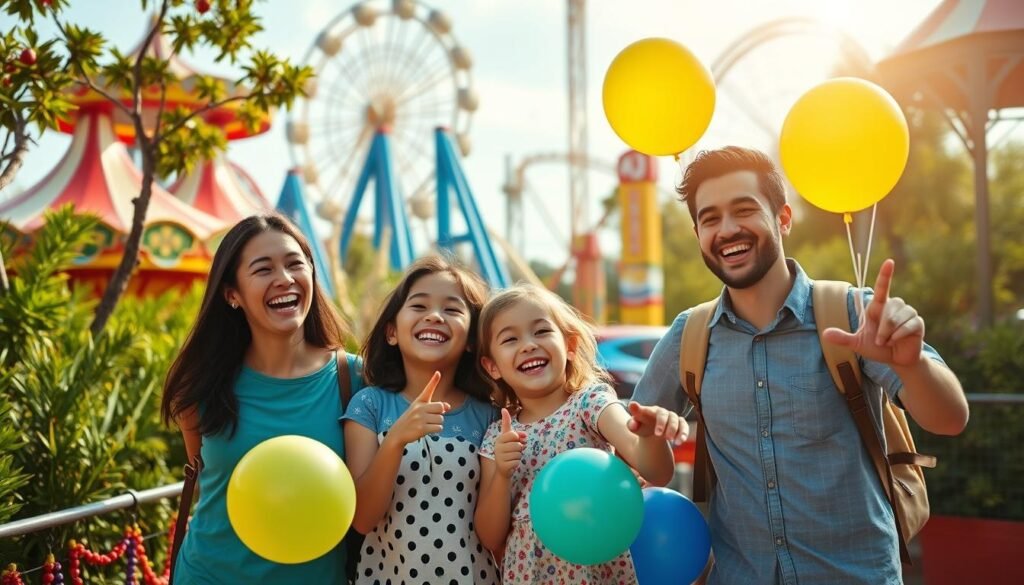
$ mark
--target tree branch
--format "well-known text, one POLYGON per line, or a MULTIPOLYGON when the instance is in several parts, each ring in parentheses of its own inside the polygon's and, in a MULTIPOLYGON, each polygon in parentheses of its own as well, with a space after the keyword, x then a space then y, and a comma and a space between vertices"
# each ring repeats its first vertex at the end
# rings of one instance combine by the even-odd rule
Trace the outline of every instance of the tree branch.
MULTIPOLYGON (((143 152, 144 160, 147 152, 158 142, 146 136, 141 108, 142 104, 141 94, 142 90, 142 64, 145 55, 160 29, 169 8, 168 1, 162 0, 161 8, 153 26, 148 33, 140 47, 133 69, 134 84, 132 90, 133 99, 132 110, 132 118, 134 123, 136 143, 143 152)), ((161 81, 161 91, 165 91, 166 83, 161 81)))
POLYGON ((142 74, 142 63, 148 49, 162 26, 165 17, 169 8, 167 0, 161 1, 161 8, 152 28, 150 30, 141 45, 133 67, 133 72, 135 84, 133 88, 133 110, 140 114, 142 86, 141 84, 142 74))
POLYGON ((263 93, 259 94, 252 94, 235 96, 216 102, 212 102, 201 108, 194 111, 168 129, 164 134, 172 134, 178 130, 194 118, 200 115, 230 103, 246 100, 258 96, 264 96, 268 97, 273 94, 268 93, 263 93))
MULTIPOLYGON (((77 69, 83 79, 78 79, 74 80, 75 83, 86 86, 93 91, 99 94, 119 108, 127 115, 131 116, 132 111, 119 100, 95 84, 78 62, 69 60, 73 67, 77 69)), ((53 20, 63 36, 66 45, 68 36, 66 29, 61 23, 58 18, 55 11, 53 14, 53 20)))
POLYGON ((132 116, 132 110, 118 99, 98 86, 82 72, 85 80, 77 79, 73 82, 87 87, 91 90, 94 91, 112 103, 128 116, 132 116))
POLYGON ((0 191, 4 190, 13 180, 15 176, 22 166, 24 157, 28 150, 29 139, 26 130, 26 122, 19 110, 15 109, 12 113, 15 119, 14 136, 14 147, 11 153, 3 158, 10 159, 0 175, 0 191))
MULTIPOLYGON (((153 143, 159 143, 162 138, 162 119, 166 106, 167 83, 161 83, 160 101, 155 121, 153 136, 153 143)), ((172 46, 171 52, 167 57, 168 63, 177 53, 177 49, 172 46)))

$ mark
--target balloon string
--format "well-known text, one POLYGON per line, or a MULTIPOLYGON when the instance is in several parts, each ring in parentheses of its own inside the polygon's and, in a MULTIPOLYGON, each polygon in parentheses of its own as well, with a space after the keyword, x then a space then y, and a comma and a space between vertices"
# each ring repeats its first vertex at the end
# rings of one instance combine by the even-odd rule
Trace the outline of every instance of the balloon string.
MULTIPOLYGON (((873 239, 873 232, 875 225, 877 206, 876 202, 872 207, 871 221, 870 221, 868 238, 865 261, 862 269, 862 273, 866 278, 866 274, 869 267, 869 263, 873 239)), ((864 283, 862 282, 861 286, 863 287, 864 283)))
POLYGON ((848 243, 854 270, 855 281, 857 286, 861 286, 862 281, 859 263, 857 260, 857 253, 855 252, 853 242, 851 230, 851 222, 845 222, 846 231, 848 238, 848 243))
POLYGON ((856 253, 854 249, 851 229, 852 217, 850 213, 844 213, 844 222, 846 229, 856 283, 855 298, 856 312, 859 323, 863 312, 863 304, 860 290, 863 286, 864 281, 860 267, 860 255, 856 253))

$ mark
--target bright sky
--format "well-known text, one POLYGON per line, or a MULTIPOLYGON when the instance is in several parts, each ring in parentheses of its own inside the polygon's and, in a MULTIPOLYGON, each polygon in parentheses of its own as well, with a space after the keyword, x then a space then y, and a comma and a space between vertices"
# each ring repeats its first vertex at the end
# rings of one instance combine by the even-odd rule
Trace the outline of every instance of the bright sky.
MULTIPOLYGON (((445 11, 453 21, 452 35, 473 54, 472 77, 481 104, 471 122, 472 151, 463 166, 487 222, 504 233, 505 205, 502 190, 507 156, 516 164, 523 157, 543 152, 565 152, 568 143, 567 96, 566 2, 561 0, 431 0, 425 4, 445 11)), ((860 43, 872 59, 880 59, 937 5, 940 0, 633 0, 629 2, 598 0, 589 2, 586 13, 589 156, 613 162, 626 149, 604 119, 600 98, 604 72, 615 55, 630 42, 652 36, 669 37, 687 46, 708 66, 729 46, 755 27, 783 17, 815 18, 841 28, 860 43)), ((712 126, 700 145, 719 146, 731 142, 773 149, 772 128, 780 128, 787 109, 804 90, 825 79, 836 47, 835 37, 820 35, 795 36, 767 43, 740 61, 719 86, 719 105, 712 126)), ((269 0, 257 4, 265 29, 255 43, 301 62, 320 30, 334 17, 348 9, 349 3, 323 0, 269 0)), ((292 159, 284 131, 286 114, 280 112, 270 133, 230 145, 229 156, 251 173, 266 196, 275 202, 292 159)), ((100 31, 125 52, 137 42, 147 21, 136 0, 75 0, 66 19, 100 31)), ((568 233, 567 168, 553 165, 529 171, 528 178, 538 196, 544 199, 564 234, 568 233)), ((50 133, 31 151, 15 184, 23 189, 35 184, 60 159, 69 141, 67 136, 50 133)), ((558 263, 563 244, 545 230, 531 229, 526 255, 558 263)), ((595 219, 599 212, 596 201, 612 191, 615 179, 599 172, 590 173, 591 208, 595 219)), ((681 174, 670 158, 661 161, 660 185, 670 190, 681 174)), ((184 56, 199 69, 214 71, 209 58, 184 56)), ((538 226, 537 211, 526 207, 527 226, 538 226)), ((613 255, 617 247, 613 232, 601 240, 613 255)), ((433 144, 430 135, 422 137, 422 147, 433 156, 433 144)), ((375 0, 371 4, 386 9, 392 3, 375 0)), ((10 24, 1 16, 2 30, 10 24)))

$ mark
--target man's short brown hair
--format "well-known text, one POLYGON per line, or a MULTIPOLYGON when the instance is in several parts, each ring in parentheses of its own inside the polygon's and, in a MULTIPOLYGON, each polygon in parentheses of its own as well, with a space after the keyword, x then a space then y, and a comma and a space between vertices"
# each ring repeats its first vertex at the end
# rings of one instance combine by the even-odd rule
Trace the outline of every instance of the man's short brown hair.
POLYGON ((728 146, 720 149, 701 151, 686 169, 681 184, 676 188, 681 200, 687 204, 691 218, 696 226, 696 206, 695 195, 700 185, 707 180, 717 178, 736 171, 750 171, 756 173, 760 191, 766 198, 773 214, 777 213, 786 202, 786 194, 781 175, 770 158, 761 151, 735 146, 728 146))

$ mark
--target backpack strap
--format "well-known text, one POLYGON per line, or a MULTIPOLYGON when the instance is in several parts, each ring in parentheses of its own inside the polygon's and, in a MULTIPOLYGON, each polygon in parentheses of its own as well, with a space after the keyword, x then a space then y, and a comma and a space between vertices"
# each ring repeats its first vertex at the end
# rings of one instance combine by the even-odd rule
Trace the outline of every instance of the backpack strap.
POLYGON ((705 370, 710 334, 709 325, 719 303, 719 298, 701 304, 693 308, 687 318, 681 338, 679 367, 680 382, 696 412, 698 419, 698 426, 696 438, 693 483, 693 502, 706 502, 715 480, 714 470, 711 465, 707 450, 706 437, 707 427, 703 417, 700 399, 702 381, 705 370))
POLYGON ((826 328, 835 327, 849 332, 851 328, 848 306, 849 284, 844 282, 816 280, 813 285, 812 300, 816 325, 821 343, 822 352, 833 379, 840 393, 844 395, 862 442, 870 456, 894 514, 899 541, 901 558, 906 561, 910 560, 907 544, 908 540, 903 533, 900 507, 895 500, 895 485, 890 461, 885 452, 885 446, 876 429, 861 383, 861 372, 857 356, 851 349, 825 342, 822 335, 826 328))
POLYGON ((337 352, 337 374, 339 395, 341 403, 342 413, 346 410, 352 395, 352 384, 351 373, 349 367, 347 352, 340 348, 337 352))

